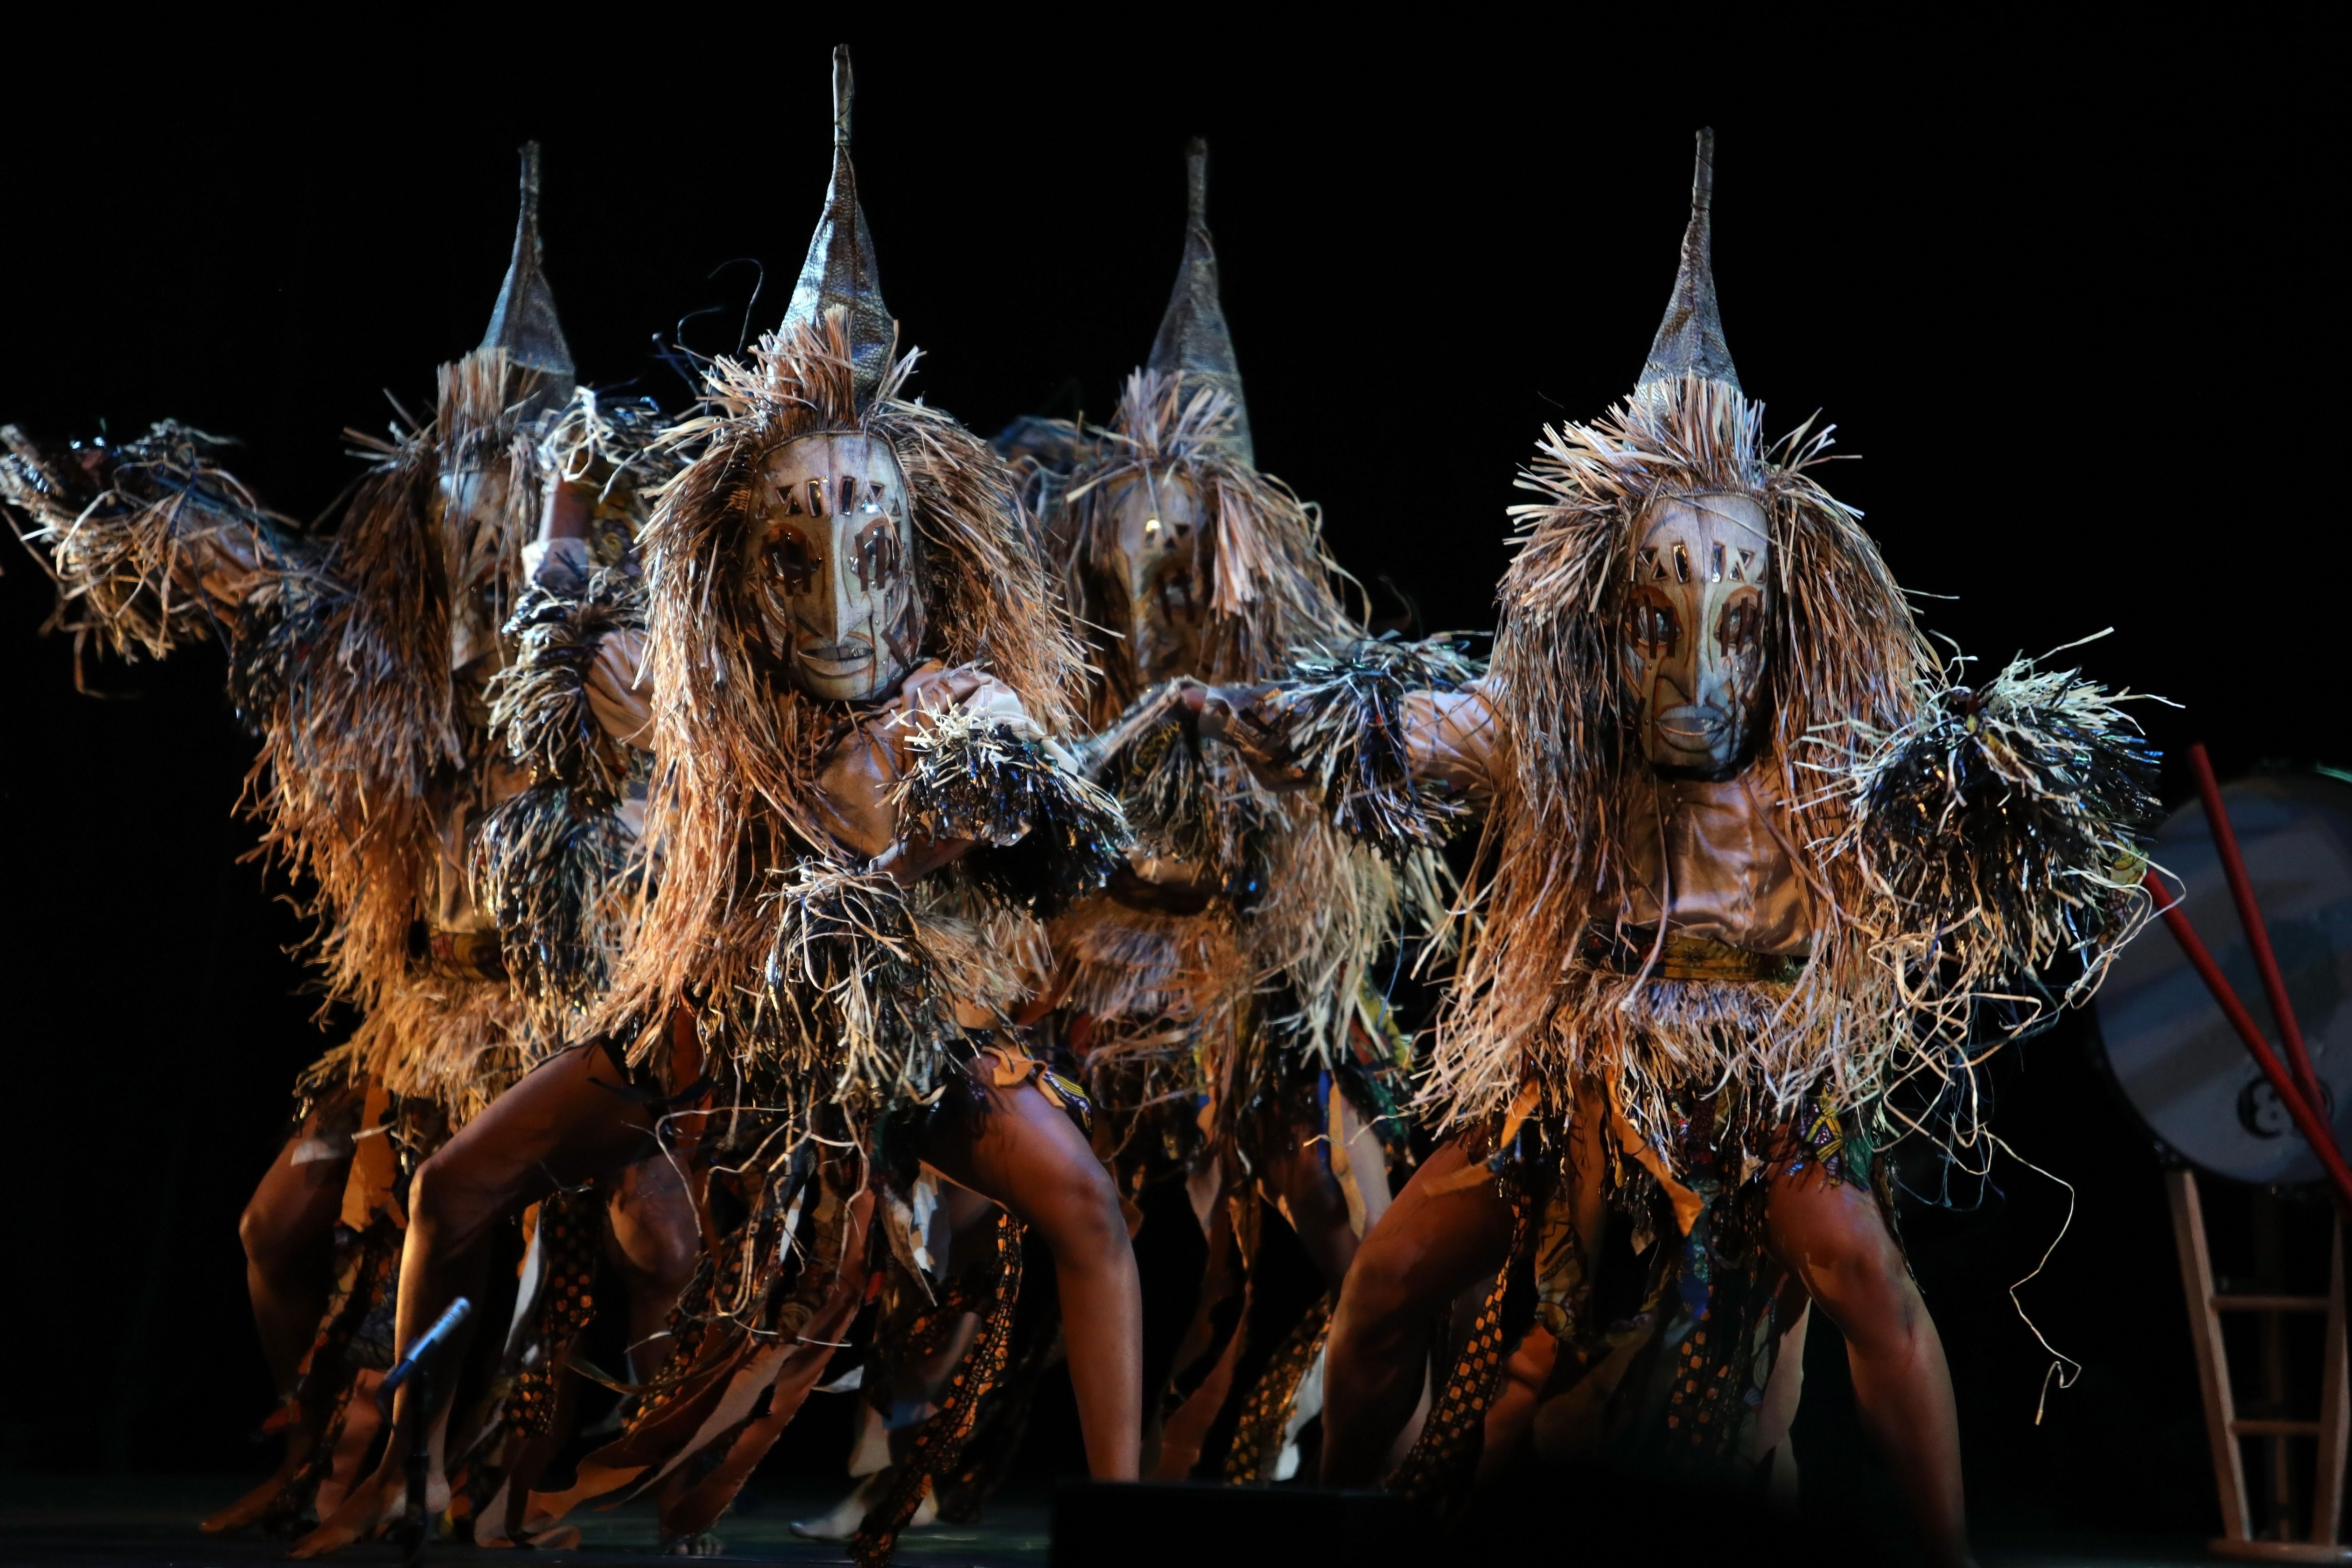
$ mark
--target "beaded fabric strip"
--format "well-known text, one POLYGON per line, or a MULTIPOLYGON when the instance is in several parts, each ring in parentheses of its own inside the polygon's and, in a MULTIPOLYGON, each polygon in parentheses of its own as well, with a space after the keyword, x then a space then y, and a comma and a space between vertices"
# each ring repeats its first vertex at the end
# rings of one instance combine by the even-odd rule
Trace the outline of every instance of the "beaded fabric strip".
POLYGON ((349 1416, 358 1373, 373 1358, 355 1350, 362 1329, 396 1293, 403 1233, 380 1216, 361 1234, 337 1279, 317 1336, 299 1372, 296 1395, 313 1420, 318 1436, 305 1464, 288 1481, 264 1518, 271 1530, 309 1526, 318 1488, 331 1475, 349 1416))
POLYGON ((540 1352, 535 1362, 518 1370, 509 1408, 513 1427, 530 1436, 546 1436, 551 1429, 561 1382, 569 1369, 571 1345, 593 1317, 593 1288, 607 1225, 602 1194, 587 1188, 561 1191, 544 1201, 538 1222, 542 1229, 543 1269, 535 1304, 531 1342, 540 1352))
POLYGON ((1264 1373, 1253 1385, 1243 1406, 1223 1468, 1223 1479, 1230 1484, 1256 1484, 1271 1481, 1284 1447, 1283 1439, 1303 1380, 1324 1348, 1330 1326, 1332 1301, 1327 1294, 1309 1310, 1275 1352, 1264 1373))
POLYGON ((850 1544, 851 1559, 862 1568, 878 1568, 889 1561, 898 1533, 910 1521, 930 1488, 934 1474, 952 1472, 988 1392, 1003 1378, 1010 1347, 1012 1325, 1023 1276, 1022 1225, 1010 1215, 999 1213, 995 1237, 999 1267, 994 1300, 966 1357, 940 1402, 940 1410, 919 1429, 889 1492, 869 1510, 850 1544))

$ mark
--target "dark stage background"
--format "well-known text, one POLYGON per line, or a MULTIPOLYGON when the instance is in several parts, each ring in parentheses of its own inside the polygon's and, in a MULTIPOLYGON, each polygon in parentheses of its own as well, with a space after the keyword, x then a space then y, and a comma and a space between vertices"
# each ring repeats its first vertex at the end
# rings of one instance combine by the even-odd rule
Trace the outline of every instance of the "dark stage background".
MULTIPOLYGON (((1776 434, 1818 408, 1841 426, 1836 490, 1858 503, 1934 627, 1992 660, 2116 628, 2077 656, 2102 679, 2175 699, 2145 713, 2180 798, 2179 748, 2204 738, 2226 775, 2265 759, 2351 761, 2336 595, 2347 565, 2340 506, 2305 479, 2337 440, 2336 255, 2320 242, 2341 139, 2320 117, 2311 40, 1829 37, 1779 49, 1589 32, 1360 32, 1295 47, 1250 31, 1213 39, 932 37, 910 16, 847 29, 858 64, 857 161, 889 303, 927 358, 914 387, 984 432, 1024 411, 1104 415, 1158 322, 1181 245, 1182 138, 1212 137, 1212 214, 1263 464, 1325 504, 1338 552, 1369 584, 1392 578, 1436 628, 1487 626, 1517 468, 1545 420, 1593 416, 1627 389, 1664 302, 1685 213, 1692 129, 1719 130, 1717 264, 1730 343, 1776 434)), ((681 404, 684 386, 647 353, 656 336, 718 353, 779 316, 824 188, 830 26, 702 23, 702 12, 575 38, 407 34, 367 44, 82 36, 47 90, 12 82, 0 313, 0 416, 50 434, 130 433, 165 415, 246 440, 237 468, 281 510, 316 515, 355 473, 337 432, 431 404, 431 368, 479 339, 511 241, 515 143, 545 141, 548 265, 584 379, 681 404)), ((225 710, 216 656, 131 667, 92 659, 82 697, 37 567, 6 545, 0 643, 13 681, 0 792, 13 829, 1 953, 13 1059, 0 1464, 26 1468, 251 1469, 268 1392, 245 1312, 236 1212, 279 1137, 290 1077, 320 1048, 287 944, 299 934, 232 810, 250 751, 225 710)), ((2154 1156, 2086 1065, 2083 1028, 2070 1024, 2004 1062, 1998 1127, 2022 1154, 2077 1185, 2074 1227, 2024 1300, 2084 1374, 2034 1419, 2047 1360, 2008 1299, 2065 1216, 2059 1188, 2010 1163, 1973 1214, 1908 1209, 1906 1233, 1954 1362, 1977 1510, 2023 1526, 2210 1531, 2215 1522, 2179 1289, 2154 1156)), ((1868 1522, 1893 1506, 1860 1438, 1833 1335, 1817 1328, 1799 1444, 1812 1500, 1868 1522)), ((844 1433, 820 1410, 784 1457, 836 1475, 844 1433)), ((1030 1479, 1079 1468, 1071 1418, 1046 1413, 1030 1479)))

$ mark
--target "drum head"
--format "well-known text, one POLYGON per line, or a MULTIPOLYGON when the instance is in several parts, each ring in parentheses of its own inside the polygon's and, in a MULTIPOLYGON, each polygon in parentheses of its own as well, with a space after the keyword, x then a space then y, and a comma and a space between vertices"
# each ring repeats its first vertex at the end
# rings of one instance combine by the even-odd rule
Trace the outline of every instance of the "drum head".
MULTIPOLYGON (((2210 1173, 2262 1185, 2319 1181, 2321 1166, 2169 931, 2154 922, 2119 956, 2095 1004, 2110 1071, 2133 1110, 2163 1144, 2210 1173)), ((2335 1127, 2339 1145, 2352 1144, 2352 784, 2322 773, 2263 774, 2225 785, 2221 793, 2335 1127)), ((2199 803, 2176 812, 2161 828, 2152 858, 2185 883, 2183 908, 2240 998, 2285 1061, 2283 1046, 2199 803)))

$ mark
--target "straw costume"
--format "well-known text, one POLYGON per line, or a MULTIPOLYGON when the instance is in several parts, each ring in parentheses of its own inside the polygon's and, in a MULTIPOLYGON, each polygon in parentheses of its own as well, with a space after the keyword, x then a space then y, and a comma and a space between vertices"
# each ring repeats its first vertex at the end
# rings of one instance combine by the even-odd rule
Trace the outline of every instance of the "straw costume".
MULTIPOLYGON (((926 1247, 938 1184, 927 1161, 960 1170, 958 1137, 1005 1139, 1118 1215, 1116 1201, 1063 1110, 1080 1101, 1029 1056, 1010 1021, 1045 963, 1039 917, 1102 883, 1127 837, 1115 801, 1076 776, 1047 737, 1064 726, 1080 656, 1058 617, 1008 469, 953 419, 899 395, 915 356, 898 357, 849 155, 847 52, 836 50, 835 156, 826 205, 782 325, 743 359, 710 363, 702 410, 666 437, 692 458, 664 491, 645 538, 643 672, 622 684, 651 690, 653 766, 645 832, 656 885, 583 1047, 530 1077, 429 1166, 479 1204, 433 1217, 444 1245, 404 1280, 400 1321, 420 1327, 462 1289, 473 1239, 530 1192, 539 1165, 561 1172, 631 1129, 669 1143, 690 1136, 707 1170, 702 1265, 670 1322, 670 1353, 619 1439, 583 1461, 572 1488, 531 1497, 513 1538, 543 1535, 574 1504, 629 1489, 656 1491, 666 1539, 688 1542, 715 1521, 798 1407, 865 1298, 874 1235, 921 1289, 971 1301, 985 1316, 957 1391, 920 1438, 904 1486, 877 1502, 853 1551, 878 1563, 968 1430, 972 1405, 996 1375, 1020 1276, 1020 1224, 1008 1213, 954 1276, 926 1247)), ((548 612, 549 638, 525 651, 522 673, 560 659, 581 696, 623 628, 583 603, 548 612)), ((582 742, 571 760, 593 764, 601 742, 582 742)), ((1071 1267, 1050 1215, 1058 1268, 1071 1267)))
MULTIPOLYGON (((60 592, 55 624, 125 658, 158 657, 211 637, 226 648, 231 701, 261 748, 246 786, 267 850, 304 889, 325 999, 358 1015, 352 1034, 302 1075, 297 1126, 247 1215, 247 1245, 296 1253, 307 1230, 333 1227, 332 1283, 314 1333, 303 1331, 286 1412, 289 1458, 278 1477, 207 1525, 293 1527, 338 1503, 374 1432, 373 1379, 392 1363, 392 1306, 410 1181, 420 1161, 549 1048, 593 992, 610 942, 604 911, 623 902, 630 837, 607 800, 593 831, 597 853, 570 865, 559 894, 502 912, 476 893, 484 825, 530 798, 529 771, 492 739, 489 703, 509 648, 499 629, 527 585, 525 550, 547 469, 539 437, 573 394, 572 364, 540 264, 537 146, 526 148, 515 252, 482 347, 441 371, 436 419, 366 446, 371 468, 331 534, 315 536, 264 508, 219 462, 226 442, 171 423, 119 449, 96 445, 52 458, 12 428, 0 477, 9 500, 29 516, 60 592)), ((648 432, 638 419, 596 419, 591 393, 562 422, 568 458, 587 445, 608 474, 630 470, 648 432)), ((635 507, 632 480, 612 484, 606 508, 622 518, 635 507)), ((509 880, 553 869, 509 853, 509 880)), ((626 527, 606 544, 617 562, 629 549, 626 527)), ((271 1316, 256 1259, 257 1314, 271 1316)))
MULTIPOLYGON (((1331 810, 1407 824, 1466 810, 1484 816, 1476 903, 1420 1104, 1449 1140, 1390 1213, 1399 1241, 1437 1226, 1478 1237, 1449 1288, 1493 1277, 1484 1310, 1453 1334, 1462 1355, 1392 1487, 1441 1501, 1458 1497, 1486 1439, 1528 1430, 1547 1457, 1784 1471, 1795 1385, 1772 1375, 1810 1290, 1834 1316, 1848 1308, 1785 1256, 1790 1227, 1828 1213, 1883 1302, 1917 1301, 1885 1221, 1886 1137, 1916 1128, 1974 1145, 1970 1074, 1986 1051, 2085 996, 2147 912, 2135 868, 2153 759, 2100 688, 2019 661, 1976 688, 1933 655, 1857 516, 1815 479, 1830 435, 1809 425, 1769 446, 1725 349, 1709 261, 1712 134, 1704 132, 1679 280, 1634 395, 1597 423, 1547 429, 1525 487, 1490 675, 1454 693, 1390 689, 1378 711, 1320 669, 1265 695, 1234 694, 1227 730, 1272 776, 1315 787, 1331 810), (1506 1317, 1509 1278, 1533 1259, 1534 1327, 1506 1317), (1521 1334, 1543 1352, 1515 1401, 1501 1376, 1521 1334), (1601 1287, 1630 1268, 1631 1294, 1601 1287)), ((1366 1481, 1411 1399, 1375 1350, 1406 1299, 1429 1300, 1435 1277, 1409 1276, 1377 1231, 1352 1277, 1334 1335, 1325 1479, 1366 1481)), ((1890 1455, 1932 1541, 1964 1556, 1948 1383, 1932 1349, 1941 1412, 1890 1455)))

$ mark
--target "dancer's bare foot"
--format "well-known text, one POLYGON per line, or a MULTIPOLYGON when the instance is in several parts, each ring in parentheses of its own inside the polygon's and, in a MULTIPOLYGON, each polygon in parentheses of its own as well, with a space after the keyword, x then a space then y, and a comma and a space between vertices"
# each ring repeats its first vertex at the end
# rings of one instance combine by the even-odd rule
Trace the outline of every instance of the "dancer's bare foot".
POLYGON ((306 1561, 327 1555, 358 1541, 373 1538, 399 1518, 406 1501, 405 1478, 401 1446, 394 1442, 389 1461, 359 1483, 325 1521, 295 1542, 288 1555, 306 1561))
MULTIPOLYGON (((871 1508, 885 1495, 898 1478, 897 1469, 885 1469, 864 1478, 831 1511, 812 1520, 792 1521, 789 1527, 792 1534, 802 1539, 824 1541, 846 1541, 856 1533, 871 1508)), ((908 1524, 908 1529, 918 1529, 937 1522, 938 1508, 935 1490, 927 1493, 908 1524)))
POLYGON ((307 1430, 289 1424, 287 1433, 287 1456, 269 1478, 236 1501, 201 1521, 198 1527, 202 1533, 235 1532, 263 1521, 287 1486, 308 1462, 315 1439, 307 1430))

